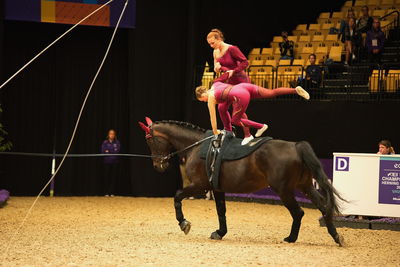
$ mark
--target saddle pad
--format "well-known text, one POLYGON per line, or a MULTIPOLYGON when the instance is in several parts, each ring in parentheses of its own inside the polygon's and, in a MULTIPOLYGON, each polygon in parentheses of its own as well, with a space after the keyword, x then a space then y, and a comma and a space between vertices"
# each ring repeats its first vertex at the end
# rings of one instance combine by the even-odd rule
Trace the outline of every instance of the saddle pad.
MULTIPOLYGON (((253 139, 249 143, 245 145, 241 145, 242 139, 234 137, 235 138, 225 138, 225 139, 222 145, 224 148, 222 154, 222 160, 237 160, 245 157, 249 155, 259 148, 261 145, 270 140, 274 138, 270 137, 262 137, 253 139)), ((209 139, 202 143, 200 149, 200 158, 205 159, 207 155, 210 145, 211 139, 209 139)), ((205 138, 206 137, 213 135, 212 131, 208 130, 205 134, 205 138)))

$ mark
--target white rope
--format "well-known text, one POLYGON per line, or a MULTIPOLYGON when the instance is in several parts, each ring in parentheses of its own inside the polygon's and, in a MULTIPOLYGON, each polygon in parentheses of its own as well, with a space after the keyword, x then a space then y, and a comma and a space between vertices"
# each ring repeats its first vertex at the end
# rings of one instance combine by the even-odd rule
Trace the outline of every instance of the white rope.
POLYGON ((116 33, 123 15, 128 4, 129 0, 126 1, 119 18, 114 30, 108 46, 101 63, 94 77, 85 97, 78 116, 74 129, 64 156, 61 161, 55 172, 39 193, 35 199, 21 223, 10 239, 10 240, 5 250, 3 256, 4 261, 12 244, 15 238, 31 213, 33 209, 40 197, 55 177, 63 164, 69 152, 75 136, 80 120, 88 98, 90 94, 94 84, 101 70, 108 55, 116 33))
POLYGON ((0 86, 0 90, 9 82, 22 71, 35 60, 48 49, 61 39, 76 27, 79 25, 94 14, 110 3, 114 1, 115 0, 109 0, 109 1, 101 6, 85 17, 69 29, 46 47, 34 57, 29 61, 14 74, 8 79, 0 86))

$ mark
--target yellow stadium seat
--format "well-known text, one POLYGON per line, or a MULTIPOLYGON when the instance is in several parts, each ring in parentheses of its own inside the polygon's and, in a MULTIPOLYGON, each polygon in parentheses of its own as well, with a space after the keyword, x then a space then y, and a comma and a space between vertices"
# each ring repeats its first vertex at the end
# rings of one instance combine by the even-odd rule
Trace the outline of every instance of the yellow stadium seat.
POLYGON ((341 11, 337 12, 333 12, 332 14, 332 17, 330 18, 335 19, 335 18, 338 19, 343 19, 344 17, 344 13, 341 11))
POLYGON ((294 35, 290 36, 288 36, 288 40, 292 41, 296 43, 298 39, 298 36, 294 35))
POLYGON ((211 88, 214 78, 214 72, 204 72, 202 78, 202 86, 204 86, 208 88, 211 88))
POLYGON ((387 92, 395 93, 400 87, 400 70, 389 70, 386 80, 386 86, 385 88, 387 92))
POLYGON ((302 59, 307 59, 310 54, 314 53, 314 48, 312 47, 303 47, 302 51, 301 51, 300 55, 302 59))
POLYGON ((386 14, 387 10, 383 9, 375 9, 377 10, 373 10, 372 15, 374 17, 382 17, 386 14))
POLYGON ((354 4, 354 7, 361 7, 367 5, 367 4, 366 0, 356 0, 354 4))
POLYGON ((335 43, 338 42, 338 35, 336 34, 328 34, 325 39, 324 44, 325 42, 326 46, 332 46, 334 42, 335 43))
POLYGON ((321 14, 320 12, 319 18, 323 19, 327 19, 330 18, 330 12, 322 12, 321 14))
POLYGON ((259 55, 260 54, 261 48, 253 48, 250 52, 249 54, 255 55, 259 55))
POLYGON ((263 48, 262 51, 261 55, 261 59, 266 60, 264 59, 269 59, 273 57, 273 48, 263 48))
POLYGON ((300 35, 303 33, 305 33, 307 29, 307 24, 300 24, 298 25, 297 25, 295 30, 292 31, 293 35, 299 36, 300 35))
POLYGON ((370 11, 374 10, 377 6, 378 8, 380 4, 380 0, 367 0, 367 6, 368 6, 370 11))
POLYGON ((341 46, 332 46, 329 53, 329 59, 330 57, 333 61, 337 62, 341 62, 341 58, 343 47, 341 46))
POLYGON ((270 46, 274 49, 278 47, 279 47, 279 43, 282 42, 282 37, 280 36, 274 36, 272 42, 271 41, 270 46))
POLYGON ((304 66, 305 60, 303 59, 294 59, 292 63, 292 65, 299 65, 304 66))
POLYGON ((318 44, 323 43, 325 38, 325 36, 323 35, 314 35, 311 42, 314 47, 318 46, 318 44))
POLYGON ((317 47, 315 51, 315 52, 317 59, 322 59, 327 55, 328 55, 329 50, 328 47, 324 46, 326 47, 317 47))
POLYGON ((392 0, 381 0, 381 2, 379 6, 382 8, 388 9, 386 8, 391 7, 394 5, 394 1, 392 0))
POLYGON ((382 0, 367 0, 367 5, 370 6, 379 6, 379 5, 381 1, 382 0))
POLYGON ((312 35, 316 33, 314 32, 319 32, 321 25, 319 24, 310 24, 308 30, 308 35, 312 35))
POLYGON ((291 65, 291 59, 281 59, 280 58, 278 66, 279 65, 291 65))
POLYGON ((266 60, 264 63, 265 65, 270 66, 276 67, 277 65, 277 61, 274 59, 270 59, 272 60, 266 60))
POLYGON ((298 42, 302 42, 309 43, 311 40, 311 36, 309 35, 301 35, 299 38, 298 42))
POLYGON ((275 48, 274 49, 274 54, 273 56, 275 60, 279 60, 281 56, 280 49, 281 48, 277 47, 275 48))
POLYGON ((330 12, 323 12, 321 13, 320 14, 318 20, 317 18, 317 23, 320 24, 327 23, 325 22, 329 21, 330 17, 330 12))
POLYGON ((250 64, 250 65, 255 66, 259 66, 264 65, 264 60, 252 60, 250 64))
POLYGON ((371 92, 378 92, 379 86, 379 70, 373 70, 373 71, 369 79, 369 88, 371 92))
POLYGON ((250 61, 257 60, 261 60, 262 58, 263 57, 259 54, 249 54, 248 56, 248 60, 250 61))
POLYGON ((323 34, 321 35, 326 35, 328 34, 330 29, 334 27, 334 23, 325 23, 321 25, 321 27, 320 32, 323 34))
POLYGON ((349 8, 353 6, 353 1, 346 1, 344 5, 342 6, 349 8))

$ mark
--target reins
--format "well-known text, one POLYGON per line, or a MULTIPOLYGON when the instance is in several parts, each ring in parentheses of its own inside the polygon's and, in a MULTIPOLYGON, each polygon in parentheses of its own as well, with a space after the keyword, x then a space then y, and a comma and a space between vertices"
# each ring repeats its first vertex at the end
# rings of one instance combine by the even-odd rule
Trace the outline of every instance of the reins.
POLYGON ((178 155, 178 154, 188 150, 204 142, 209 139, 213 138, 214 136, 215 135, 211 135, 196 142, 182 149, 171 153, 163 157, 161 156, 153 156, 156 157, 161 157, 161 162, 163 162, 170 159, 176 155, 178 155))

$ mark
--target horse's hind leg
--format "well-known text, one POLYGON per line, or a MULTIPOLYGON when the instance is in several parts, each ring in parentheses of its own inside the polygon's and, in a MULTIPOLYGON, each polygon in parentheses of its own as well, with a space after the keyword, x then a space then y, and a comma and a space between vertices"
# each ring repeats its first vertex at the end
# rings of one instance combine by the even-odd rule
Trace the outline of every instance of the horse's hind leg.
POLYGON ((308 190, 304 190, 304 193, 309 197, 312 202, 321 212, 326 225, 328 231, 330 235, 331 235, 335 242, 341 246, 343 246, 344 241, 342 237, 338 234, 336 228, 333 223, 332 212, 328 212, 326 207, 324 203, 324 199, 320 193, 312 186, 306 189, 308 190))
POLYGON ((182 201, 184 198, 192 196, 200 192, 195 188, 196 187, 192 184, 183 189, 176 192, 174 199, 174 204, 176 215, 176 219, 178 220, 180 228, 186 234, 190 233, 189 232, 191 227, 191 223, 185 219, 183 214, 182 207, 182 201))
POLYGON ((300 228, 302 217, 304 216, 304 212, 299 205, 294 196, 293 192, 289 192, 281 194, 280 193, 280 197, 284 205, 289 211, 293 219, 290 235, 288 237, 284 238, 284 241, 291 243, 295 242, 297 240, 300 228))
POLYGON ((214 195, 219 222, 219 229, 212 233, 210 237, 211 239, 220 240, 225 236, 227 232, 226 217, 226 212, 225 193, 223 192, 218 192, 214 191, 214 195))

